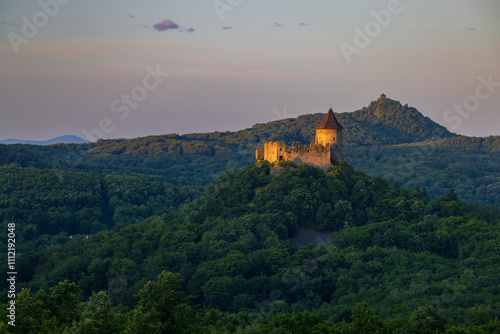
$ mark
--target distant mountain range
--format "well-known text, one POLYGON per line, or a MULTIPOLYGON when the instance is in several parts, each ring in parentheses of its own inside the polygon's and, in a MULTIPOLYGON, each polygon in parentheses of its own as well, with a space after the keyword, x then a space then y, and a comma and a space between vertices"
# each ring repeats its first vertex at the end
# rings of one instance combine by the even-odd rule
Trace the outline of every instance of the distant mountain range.
POLYGON ((0 140, 0 144, 21 144, 40 145, 45 146, 43 145, 64 144, 81 144, 89 142, 77 136, 71 135, 64 135, 66 136, 61 136, 51 139, 43 141, 38 141, 22 140, 11 138, 4 140, 0 140))

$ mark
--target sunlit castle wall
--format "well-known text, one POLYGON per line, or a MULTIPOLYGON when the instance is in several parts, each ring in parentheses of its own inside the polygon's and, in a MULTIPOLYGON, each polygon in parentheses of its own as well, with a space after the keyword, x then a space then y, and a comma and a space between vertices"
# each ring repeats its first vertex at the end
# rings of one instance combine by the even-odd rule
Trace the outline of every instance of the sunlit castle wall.
POLYGON ((264 159, 267 161, 271 162, 280 161, 285 161, 286 145, 285 143, 275 142, 268 142, 270 143, 265 143, 264 148, 264 159))

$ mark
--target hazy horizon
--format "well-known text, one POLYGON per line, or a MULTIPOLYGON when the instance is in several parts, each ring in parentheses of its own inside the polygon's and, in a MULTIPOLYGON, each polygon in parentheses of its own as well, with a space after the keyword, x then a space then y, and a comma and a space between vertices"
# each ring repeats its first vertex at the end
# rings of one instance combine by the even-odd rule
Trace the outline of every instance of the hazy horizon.
POLYGON ((64 135, 75 135, 89 141, 87 134, 109 138, 131 138, 170 133, 187 133, 242 130, 258 123, 313 113, 325 113, 331 105, 336 113, 356 111, 367 105, 382 93, 393 99, 417 108, 421 113, 458 134, 483 137, 500 134, 498 119, 500 100, 500 24, 497 19, 500 8, 499 1, 446 0, 442 2, 401 0, 374 1, 370 3, 320 0, 313 3, 297 0, 256 1, 234 0, 192 0, 167 2, 156 0, 140 3, 131 0, 89 1, 49 0, 27 3, 11 0, 0 3, 0 139, 45 140, 64 135))

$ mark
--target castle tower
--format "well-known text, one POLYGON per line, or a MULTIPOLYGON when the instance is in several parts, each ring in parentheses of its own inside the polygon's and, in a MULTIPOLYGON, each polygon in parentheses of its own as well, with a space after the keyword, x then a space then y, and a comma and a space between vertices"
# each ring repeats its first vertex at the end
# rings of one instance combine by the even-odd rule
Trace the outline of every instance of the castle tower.
POLYGON ((315 127, 316 133, 316 137, 315 144, 318 146, 323 146, 331 151, 331 158, 332 162, 335 160, 339 161, 343 161, 342 144, 342 131, 343 127, 337 120, 331 107, 327 114, 320 124, 315 127))
MULTIPOLYGON (((263 153, 264 159, 270 162, 274 162, 275 161, 280 162, 285 160, 286 152, 286 145, 285 143, 275 142, 268 142, 270 143, 265 143, 264 147, 264 151, 263 153)), ((257 156, 258 158, 258 153, 257 156)))

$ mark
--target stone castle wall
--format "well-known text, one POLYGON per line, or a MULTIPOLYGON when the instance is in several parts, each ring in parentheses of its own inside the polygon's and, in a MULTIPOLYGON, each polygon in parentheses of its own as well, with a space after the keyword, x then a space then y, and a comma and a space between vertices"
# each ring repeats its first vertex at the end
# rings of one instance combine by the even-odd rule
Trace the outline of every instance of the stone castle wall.
POLYGON ((333 144, 331 148, 331 153, 332 161, 342 161, 344 160, 342 147, 335 144, 333 144))
POLYGON ((313 144, 308 147, 300 149, 293 149, 289 152, 286 153, 286 161, 290 161, 298 166, 303 163, 310 164, 322 167, 331 165, 331 151, 323 146, 317 146, 313 144))
POLYGON ((270 162, 278 161, 289 161, 285 159, 286 151, 286 145, 285 143, 275 142, 268 142, 270 143, 265 143, 264 148, 264 159, 270 162))
POLYGON ((261 158, 269 162, 278 162, 283 161, 292 162, 298 166, 303 163, 318 166, 326 170, 332 163, 332 157, 338 160, 338 157, 341 157, 342 151, 334 148, 334 144, 330 149, 323 146, 317 146, 313 143, 309 146, 286 149, 286 143, 274 142, 270 142, 264 144, 264 149, 256 149, 256 158, 257 160, 261 158))

